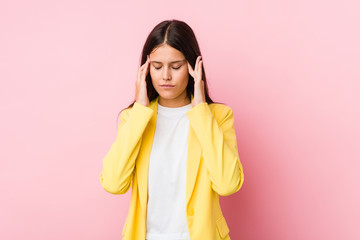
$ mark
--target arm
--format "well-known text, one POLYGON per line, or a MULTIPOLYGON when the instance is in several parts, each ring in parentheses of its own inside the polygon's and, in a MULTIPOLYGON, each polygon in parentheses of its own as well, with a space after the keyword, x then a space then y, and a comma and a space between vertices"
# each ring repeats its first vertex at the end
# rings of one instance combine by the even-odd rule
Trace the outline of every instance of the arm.
POLYGON ((135 163, 141 144, 142 135, 153 114, 153 110, 150 108, 136 102, 135 102, 132 108, 123 110, 120 115, 121 122, 118 127, 118 133, 115 141, 103 159, 103 168, 100 175, 100 181, 102 186, 107 192, 115 194, 123 194, 127 192, 130 187, 132 181, 135 163))
POLYGON ((192 127, 201 145, 204 158, 204 163, 207 167, 212 184, 212 188, 220 195, 226 196, 234 193, 238 191, 242 185, 244 180, 243 168, 239 158, 236 138, 234 126, 234 117, 232 109, 228 107, 225 107, 219 118, 219 124, 215 119, 209 107, 208 103, 205 102, 197 105, 186 113, 189 119, 191 127, 192 127))

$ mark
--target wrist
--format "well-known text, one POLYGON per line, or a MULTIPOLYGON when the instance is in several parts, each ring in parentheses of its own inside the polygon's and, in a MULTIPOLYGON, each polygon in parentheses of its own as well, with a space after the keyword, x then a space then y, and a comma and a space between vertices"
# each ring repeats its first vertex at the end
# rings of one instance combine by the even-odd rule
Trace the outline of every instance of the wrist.
POLYGON ((149 103, 145 101, 137 100, 136 101, 137 103, 147 107, 149 106, 149 103))
POLYGON ((200 104, 205 103, 207 102, 203 100, 204 101, 193 101, 192 104, 193 108, 194 107, 200 104))

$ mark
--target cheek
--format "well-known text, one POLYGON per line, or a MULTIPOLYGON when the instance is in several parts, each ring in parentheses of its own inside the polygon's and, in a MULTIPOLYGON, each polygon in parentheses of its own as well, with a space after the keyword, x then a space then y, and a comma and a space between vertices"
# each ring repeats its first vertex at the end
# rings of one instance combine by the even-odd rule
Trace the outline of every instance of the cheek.
POLYGON ((181 81, 183 84, 187 85, 189 76, 187 71, 182 71, 178 73, 178 77, 181 81))
POLYGON ((150 67, 150 71, 149 71, 151 79, 153 80, 151 81, 157 81, 158 77, 159 79, 158 73, 151 68, 150 67))

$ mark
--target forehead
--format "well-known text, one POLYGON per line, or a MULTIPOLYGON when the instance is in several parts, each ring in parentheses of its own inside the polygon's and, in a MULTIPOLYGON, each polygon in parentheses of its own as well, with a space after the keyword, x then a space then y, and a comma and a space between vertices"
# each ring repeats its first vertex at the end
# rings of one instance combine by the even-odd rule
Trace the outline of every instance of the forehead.
POLYGON ((163 45, 154 49, 150 54, 150 59, 152 62, 167 63, 171 63, 177 61, 184 61, 185 59, 184 55, 178 50, 166 44, 164 45, 163 45))

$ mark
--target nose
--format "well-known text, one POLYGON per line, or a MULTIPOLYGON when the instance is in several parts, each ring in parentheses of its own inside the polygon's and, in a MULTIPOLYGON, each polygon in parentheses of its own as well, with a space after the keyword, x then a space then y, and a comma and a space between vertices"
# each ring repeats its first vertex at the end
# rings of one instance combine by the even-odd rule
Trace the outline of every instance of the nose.
POLYGON ((170 70, 169 69, 164 67, 163 74, 163 79, 166 80, 170 80, 171 78, 170 70))

